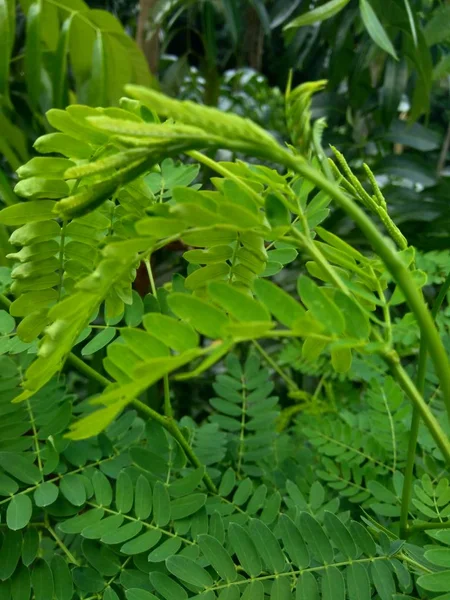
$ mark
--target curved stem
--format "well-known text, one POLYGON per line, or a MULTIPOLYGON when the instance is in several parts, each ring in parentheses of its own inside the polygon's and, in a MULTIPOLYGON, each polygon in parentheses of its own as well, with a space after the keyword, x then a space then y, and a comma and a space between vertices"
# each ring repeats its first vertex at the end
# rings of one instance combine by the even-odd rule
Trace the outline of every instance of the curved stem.
POLYGON ((298 391, 298 387, 294 380, 288 376, 270 356, 256 340, 252 340, 252 342, 255 347, 264 359, 285 382, 287 384, 289 391, 298 391))
MULTIPOLYGON (((402 495, 400 522, 400 536, 404 538, 408 537, 408 514, 412 493, 413 477, 417 443, 420 424, 420 413, 414 405, 411 423, 408 445, 407 460, 405 468, 402 495)), ((428 356, 426 341, 422 335, 420 344, 418 366, 416 381, 416 387, 420 394, 423 395, 425 384, 427 358, 428 356)), ((431 311, 431 316, 435 319, 439 311, 445 297, 450 287, 450 272, 440 289, 431 311)))
POLYGON ((427 346, 439 380, 447 413, 450 419, 450 364, 443 344, 432 317, 428 310, 422 294, 417 288, 407 268, 396 251, 387 243, 384 237, 364 211, 335 184, 326 179, 320 172, 310 166, 302 159, 293 156, 286 151, 280 149, 277 157, 279 161, 314 183, 321 189, 327 192, 342 209, 355 221, 387 268, 402 291, 409 306, 419 325, 424 342, 427 346))

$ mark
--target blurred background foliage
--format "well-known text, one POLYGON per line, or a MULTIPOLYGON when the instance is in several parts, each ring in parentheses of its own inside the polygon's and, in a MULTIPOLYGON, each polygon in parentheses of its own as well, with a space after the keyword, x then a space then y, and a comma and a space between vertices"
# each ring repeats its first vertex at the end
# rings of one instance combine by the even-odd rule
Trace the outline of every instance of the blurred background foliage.
MULTIPOLYGON (((425 251, 448 248, 450 174, 449 165, 450 2, 446 0, 213 0, 89 0, 0 0, 0 115, 2 170, 0 177, 0 195, 7 204, 15 200, 8 182, 17 167, 31 156, 33 139, 51 129, 43 114, 51 107, 64 107, 68 102, 95 105, 117 105, 124 82, 133 82, 156 86, 175 96, 209 104, 244 115, 263 125, 281 140, 285 139, 284 92, 291 72, 293 85, 326 78, 328 86, 313 98, 313 118, 326 117, 325 148, 331 143, 344 153, 357 175, 364 179, 363 162, 370 165, 386 195, 392 215, 412 244, 425 251)), ((328 226, 358 244, 359 234, 338 210, 329 216, 328 226)))

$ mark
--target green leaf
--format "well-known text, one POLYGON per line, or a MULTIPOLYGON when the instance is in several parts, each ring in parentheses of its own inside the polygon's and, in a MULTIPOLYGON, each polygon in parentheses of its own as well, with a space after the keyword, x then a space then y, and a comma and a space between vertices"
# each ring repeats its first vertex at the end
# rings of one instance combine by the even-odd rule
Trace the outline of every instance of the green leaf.
POLYGON ((157 481, 154 486, 153 493, 153 501, 154 521, 158 527, 164 527, 170 521, 171 511, 170 499, 167 487, 159 481, 157 481))
POLYGON ((151 515, 153 496, 151 487, 149 482, 145 476, 139 475, 136 485, 134 502, 135 502, 134 510, 137 518, 141 520, 145 520, 151 515))
POLYGON ((282 289, 273 283, 269 281, 261 279, 257 279, 254 284, 255 292, 260 301, 264 303, 269 310, 275 317, 281 323, 287 327, 291 327, 295 321, 305 316, 305 311, 301 305, 282 289))
POLYGON ((89 104, 96 106, 105 106, 108 104, 107 89, 107 70, 106 63, 107 59, 104 36, 101 30, 98 28, 94 42, 92 56, 91 78, 89 84, 89 90, 88 94, 89 100, 89 104))
POLYGON ((427 45, 430 46, 448 41, 450 37, 449 26, 448 26, 450 15, 450 6, 447 4, 442 4, 435 9, 432 14, 430 19, 427 20, 424 33, 427 45))
POLYGON ((203 288, 211 281, 218 279, 224 279, 228 277, 230 272, 230 266, 226 263, 216 263, 195 270, 185 279, 185 288, 188 290, 198 290, 203 288))
MULTIPOLYGON (((371 562, 370 571, 373 582, 377 592, 382 600, 392 600, 393 594, 395 593, 396 589, 395 583, 392 572, 385 561, 378 560, 371 562)), ((448 587, 444 590, 447 591, 448 587)), ((444 591, 443 587, 441 591, 444 591)))
POLYGON ((104 590, 103 595, 103 600, 119 600, 119 596, 117 594, 111 587, 108 587, 104 590))
POLYGON ((270 315, 263 305, 244 292, 231 286, 230 284, 219 282, 214 282, 208 285, 208 291, 213 300, 239 321, 270 321, 270 315))
POLYGON ((81 567, 73 569, 72 574, 74 585, 83 592, 91 594, 95 594, 101 592, 105 586, 105 582, 101 576, 93 569, 89 567, 81 567))
POLYGON ((352 353, 350 348, 340 347, 332 347, 331 350, 331 356, 333 369, 338 373, 346 373, 350 370, 352 363, 352 353))
POLYGON ((450 567, 450 548, 433 548, 426 551, 425 554, 425 558, 431 562, 439 566, 446 567, 450 567))
POLYGON ((302 275, 298 278, 297 283, 298 292, 301 299, 317 320, 325 326, 328 331, 339 335, 345 331, 345 321, 340 311, 336 305, 320 287, 307 277, 302 275))
POLYGON ((238 559, 240 564, 250 577, 255 578, 261 573, 262 567, 260 558, 254 543, 245 529, 236 523, 231 523, 228 532, 229 540, 232 548, 238 559))
POLYGON ((323 21, 332 17, 343 9, 350 0, 330 0, 324 4, 298 17, 284 26, 284 30, 302 27, 306 25, 310 25, 314 23, 323 21))
MULTIPOLYGON (((23 539, 22 552, 22 561, 25 566, 29 566, 35 559, 37 555, 39 548, 40 543, 39 534, 36 528, 28 528, 25 532, 23 539)), ((1 559, 1 553, 0 556, 1 559)))
MULTIPOLYGON (((31 200, 40 199, 58 199, 65 196, 69 193, 69 187, 65 181, 56 179, 49 179, 42 177, 36 177, 34 176, 20 181, 15 185, 14 190, 17 195, 31 200)), ((57 215, 53 214, 54 218, 57 215)))
POLYGON ((271 600, 292 600, 291 590, 291 586, 289 580, 285 577, 281 577, 274 580, 272 585, 271 592, 271 600))
POLYGON ((360 549, 368 556, 376 556, 376 546, 374 541, 372 537, 368 531, 359 523, 355 521, 351 521, 349 529, 351 533, 354 540, 360 549))
POLYGON ((83 479, 81 476, 74 474, 68 474, 62 478, 60 485, 60 491, 70 503, 76 506, 82 506, 86 501, 86 490, 83 479))
POLYGON ((368 33, 372 39, 380 48, 384 50, 396 59, 397 57, 395 50, 387 34, 373 9, 368 0, 360 0, 360 7, 361 17, 368 33))
POLYGON ((148 313, 143 318, 144 327, 150 334, 168 346, 179 352, 183 352, 198 346, 199 340, 198 334, 194 331, 190 325, 179 321, 169 316, 156 313, 148 313))
POLYGON ((26 36, 24 65, 28 96, 33 109, 39 111, 40 98, 41 92, 41 74, 42 62, 41 39, 41 2, 37 1, 32 3, 28 11, 26 21, 26 36))
POLYGON ((269 571, 275 573, 280 573, 284 571, 286 563, 278 541, 270 529, 261 521, 257 519, 251 519, 249 529, 250 536, 269 571))
POLYGON ((417 584, 423 588, 428 591, 435 592, 447 592, 450 588, 450 570, 440 571, 440 572, 423 575, 418 578, 417 584))
POLYGON ((39 507, 45 507, 51 505, 57 498, 59 494, 59 490, 57 486, 50 482, 45 482, 40 484, 34 492, 34 498, 35 504, 39 507))
POLYGON ((346 567, 346 578, 347 592, 349 600, 370 600, 371 596, 371 588, 367 570, 364 565, 358 563, 354 563, 346 567))
POLYGON ((186 600, 188 597, 186 590, 169 576, 164 573, 156 572, 150 572, 150 580, 158 593, 166 600, 186 600))
POLYGON ((345 585, 343 576, 337 567, 332 566, 328 566, 321 578, 322 600, 345 600, 345 585))
POLYGON ((13 47, 15 34, 15 14, 10 15, 15 7, 15 4, 9 0, 0 0, 0 96, 8 98, 8 84, 10 65, 11 52, 13 47))
MULTIPOLYGON (((127 600, 158 600, 157 597, 148 591, 140 588, 131 588, 127 590, 126 589, 125 594, 127 600)), ((105 596, 103 596, 104 600, 105 600, 105 596)))
POLYGON ((150 553, 148 557, 148 561, 153 563, 164 562, 168 558, 176 554, 182 545, 182 541, 177 538, 170 538, 164 542, 150 553))
POLYGON ((11 577, 15 570, 21 554, 22 548, 22 534, 18 531, 14 531, 8 528, 3 535, 3 543, 0 549, 0 581, 5 581, 11 577))
POLYGON ((64 521, 58 525, 59 530, 64 533, 71 534, 75 534, 80 533, 86 528, 99 522, 102 518, 104 514, 104 511, 100 509, 93 509, 64 521))
POLYGON ((41 136, 35 141, 33 146, 38 152, 43 154, 52 153, 58 153, 74 159, 89 159, 93 151, 92 147, 89 144, 82 141, 64 133, 57 132, 55 133, 51 133, 41 136))
POLYGON ((74 13, 70 13, 68 17, 64 21, 61 27, 53 72, 53 107, 58 108, 64 108, 67 102, 67 64, 69 49, 69 39, 71 26, 74 13))
POLYGON ((88 539, 99 539, 108 532, 111 533, 120 527, 123 521, 123 515, 114 515, 109 517, 108 517, 99 522, 95 522, 89 525, 82 529, 82 536, 88 539))
POLYGON ((273 194, 268 194, 265 201, 265 208, 266 216, 270 224, 273 229, 280 228, 287 230, 291 223, 291 216, 290 212, 283 202, 278 197, 273 194))
POLYGON ((117 511, 124 514, 128 513, 131 509, 133 505, 133 483, 130 477, 126 471, 122 470, 119 474, 117 479, 116 486, 116 497, 115 499, 117 511))
POLYGON ((130 555, 140 554, 149 550, 158 543, 161 537, 162 533, 157 530, 150 530, 127 542, 119 549, 123 554, 130 555))
POLYGON ((134 521, 126 524, 111 532, 107 532, 101 536, 101 541, 106 544, 122 544, 138 535, 141 531, 143 526, 142 523, 134 521))
POLYGON ((349 531, 339 518, 329 511, 324 511, 324 521, 325 527, 330 536, 331 539, 340 552, 341 552, 350 559, 356 559, 358 556, 358 552, 355 544, 349 531))
POLYGON ((142 299, 134 289, 132 292, 132 304, 126 306, 125 311, 125 321, 128 327, 137 327, 141 323, 144 312, 144 304, 142 299))
POLYGON ((156 476, 160 479, 164 479, 167 477, 168 467, 167 461, 160 456, 144 448, 134 447, 136 448, 131 448, 130 454, 134 463, 144 470, 156 476))
POLYGON ((405 8, 407 14, 411 32, 414 44, 417 47, 418 44, 417 33, 414 17, 409 1, 410 0, 404 0, 405 8))
POLYGON ((51 569, 53 577, 54 587, 54 593, 57 600, 71 600, 73 593, 73 586, 71 573, 66 560, 64 560, 59 554, 54 554, 51 563, 51 569))
POLYGON ((193 494, 172 500, 170 504, 171 518, 174 520, 183 519, 197 512, 206 502, 206 495, 199 493, 197 494, 193 494))
POLYGON ((202 334, 212 339, 221 338, 223 326, 227 324, 228 319, 224 313, 199 298, 180 293, 172 293, 168 298, 168 303, 170 308, 177 316, 186 321, 202 334))
POLYGON ((204 534, 197 538, 198 543, 203 554, 210 564, 222 579, 228 582, 236 581, 237 573, 235 565, 226 549, 219 543, 219 541, 210 535, 204 534))
POLYGON ((41 478, 41 474, 38 468, 31 462, 27 456, 13 452, 0 452, 0 466, 8 473, 23 483, 34 485, 38 484, 41 478))
POLYGON ((296 590, 296 600, 303 600, 307 598, 309 600, 319 600, 320 596, 317 582, 315 578, 311 572, 303 572, 299 577, 297 581, 296 590))
POLYGON ((53 597, 54 587, 52 572, 49 566, 45 560, 39 558, 34 564, 31 575, 31 579, 35 600, 47 600, 53 597))
POLYGON ((298 528, 289 516, 285 514, 280 516, 279 523, 280 532, 284 547, 294 565, 301 569, 304 569, 308 567, 310 563, 309 553, 304 541, 298 528))
POLYGON ((205 469, 204 467, 199 467, 181 479, 174 481, 169 487, 169 495, 176 498, 180 497, 185 496, 195 491, 202 480, 204 475, 205 469))
POLYGON ((96 503, 101 507, 103 506, 108 507, 111 505, 113 496, 113 491, 110 483, 107 477, 100 471, 96 470, 92 478, 92 482, 94 490, 96 503))
POLYGON ((82 348, 81 353, 84 356, 88 356, 93 354, 98 351, 104 347, 112 341, 116 334, 116 329, 113 327, 106 327, 92 339, 82 348))
POLYGON ((4 310, 0 310, 0 334, 8 334, 12 332, 16 326, 14 318, 8 313, 4 310))
POLYGON ((200 589, 209 587, 213 585, 213 580, 207 571, 197 563, 187 557, 181 556, 173 556, 166 560, 166 565, 169 572, 182 581, 200 589))
POLYGON ((11 580, 11 590, 12 600, 29 600, 31 593, 31 581, 29 569, 25 565, 21 565, 16 570, 11 580))
POLYGON ((333 562, 333 551, 331 545, 327 536, 315 518, 308 513, 302 512, 300 515, 299 527, 303 538, 307 543, 315 558, 322 564, 329 564, 333 562))
POLYGON ((241 600, 264 600, 265 596, 264 591, 264 587, 262 582, 257 580, 251 582, 245 589, 242 595, 241 600))

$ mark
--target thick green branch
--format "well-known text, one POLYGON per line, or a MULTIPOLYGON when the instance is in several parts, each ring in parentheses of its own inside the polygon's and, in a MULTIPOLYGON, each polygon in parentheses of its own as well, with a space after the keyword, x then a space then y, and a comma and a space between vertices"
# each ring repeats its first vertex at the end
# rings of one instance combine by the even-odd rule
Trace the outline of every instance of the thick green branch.
MULTIPOLYGON (((406 538, 408 534, 408 514, 411 501, 416 450, 420 424, 420 412, 414 405, 410 429, 409 438, 407 460, 404 475, 400 521, 400 533, 401 537, 406 538)), ((426 340, 422 336, 420 345, 416 385, 418 392, 423 395, 425 384, 426 370, 428 351, 426 340)), ((450 287, 450 273, 440 289, 431 311, 431 316, 435 319, 450 287)))
POLYGON ((443 396, 449 418, 450 418, 450 364, 444 347, 422 294, 417 288, 408 269, 402 261, 401 258, 363 210, 336 185, 328 180, 318 171, 310 166, 303 160, 293 156, 286 151, 280 150, 278 160, 327 192, 340 207, 354 220, 370 243, 377 254, 383 261, 387 268, 402 291, 407 302, 419 325, 423 339, 426 344, 440 382, 443 396))

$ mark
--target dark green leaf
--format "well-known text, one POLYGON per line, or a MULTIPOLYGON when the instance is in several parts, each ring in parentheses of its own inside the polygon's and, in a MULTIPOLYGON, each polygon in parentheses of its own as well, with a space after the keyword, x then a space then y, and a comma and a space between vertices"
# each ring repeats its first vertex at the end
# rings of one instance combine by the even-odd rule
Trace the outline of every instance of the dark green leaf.
POLYGON ((262 521, 255 519, 251 519, 249 529, 250 536, 263 560, 270 572, 279 573, 284 571, 286 563, 278 541, 270 529, 262 521))
POLYGON ((73 586, 71 573, 67 563, 59 554, 55 554, 52 559, 51 564, 54 586, 54 593, 57 600, 71 600, 73 593, 73 586))
POLYGON ((285 549, 294 565, 301 569, 305 569, 309 566, 310 560, 309 553, 298 528, 288 515, 282 514, 279 520, 280 533, 285 549))
POLYGON ((60 491, 70 503, 76 506, 81 506, 85 503, 86 499, 86 490, 83 479, 82 477, 76 474, 70 474, 63 477, 60 484, 60 491))
POLYGON ((54 587, 53 576, 50 568, 46 561, 40 558, 34 563, 31 575, 31 579, 35 600, 47 600, 53 597, 54 587))
POLYGON ((152 502, 153 498, 152 491, 150 484, 145 476, 139 475, 136 485, 135 494, 135 506, 134 508, 137 519, 146 520, 151 513, 152 507, 152 502))
POLYGON ((392 600, 392 597, 395 592, 395 583, 392 572, 389 567, 386 561, 376 560, 371 563, 370 570, 371 576, 376 589, 381 599, 382 600, 392 600))
POLYGON ((261 573, 262 567, 260 558, 256 548, 252 540, 246 530, 238 524, 232 523, 229 528, 228 533, 231 546, 241 565, 250 577, 256 577, 261 573))
POLYGON ((34 492, 34 498, 35 504, 39 507, 45 507, 51 505, 57 498, 59 494, 59 490, 57 486, 50 482, 45 482, 40 484, 34 492))
POLYGON ((203 534, 197 538, 201 550, 207 560, 222 579, 228 582, 232 582, 236 580, 237 574, 236 568, 227 550, 213 537, 211 535, 203 534))
POLYGON ((213 580, 207 571, 197 563, 187 557, 179 556, 173 556, 166 560, 166 565, 169 572, 182 581, 200 589, 209 587, 213 584, 213 580))
POLYGON ((29 569, 25 566, 21 565, 15 572, 11 580, 11 590, 12 600, 29 600, 31 592, 31 582, 29 569))
POLYGON ((303 512, 300 515, 300 525, 299 525, 302 536, 317 560, 322 564, 329 564, 333 562, 333 551, 328 538, 319 524, 309 513, 303 512))
POLYGON ((13 497, 8 505, 6 516, 6 521, 9 528, 15 530, 23 529, 30 521, 32 514, 32 503, 28 495, 20 494, 13 497))
POLYGON ((15 570, 15 569, 20 557, 22 549, 22 533, 8 529, 4 532, 3 543, 0 550, 0 581, 4 581, 10 578, 15 570))
POLYGON ((395 50, 386 32, 373 9, 368 0, 360 0, 360 9, 363 22, 370 36, 377 45, 396 59, 397 57, 395 50))
POLYGON ((328 2, 302 15, 285 25, 284 30, 291 29, 313 24, 313 23, 323 21, 332 17, 343 9, 350 0, 329 0, 328 2))
POLYGON ((366 567, 359 563, 353 563, 346 568, 346 580, 347 592, 349 600, 370 600, 371 596, 371 587, 366 567))

